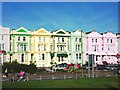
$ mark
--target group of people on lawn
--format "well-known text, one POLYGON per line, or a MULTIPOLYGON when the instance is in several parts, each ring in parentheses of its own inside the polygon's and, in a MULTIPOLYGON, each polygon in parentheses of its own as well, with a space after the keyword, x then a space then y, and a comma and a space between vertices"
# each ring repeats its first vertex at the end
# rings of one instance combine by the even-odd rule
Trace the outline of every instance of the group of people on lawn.
MULTIPOLYGON (((17 77, 18 77, 17 81, 21 81, 21 80, 25 79, 25 71, 23 71, 21 70, 18 74, 17 72, 17 77)), ((4 77, 8 77, 8 69, 5 69, 5 73, 3 74, 5 74, 4 77)))

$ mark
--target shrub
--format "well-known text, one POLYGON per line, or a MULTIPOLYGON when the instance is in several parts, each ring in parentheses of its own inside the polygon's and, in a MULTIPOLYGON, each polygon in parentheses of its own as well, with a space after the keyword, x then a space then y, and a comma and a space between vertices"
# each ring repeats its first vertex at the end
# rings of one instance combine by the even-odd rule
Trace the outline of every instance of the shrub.
POLYGON ((8 62, 10 63, 4 63, 4 65, 2 66, 2 70, 3 74, 6 68, 8 69, 8 73, 17 73, 21 71, 21 70, 25 70, 23 71, 30 73, 35 73, 37 70, 36 66, 32 63, 30 65, 22 64, 17 63, 19 62, 13 61, 12 63, 8 62))

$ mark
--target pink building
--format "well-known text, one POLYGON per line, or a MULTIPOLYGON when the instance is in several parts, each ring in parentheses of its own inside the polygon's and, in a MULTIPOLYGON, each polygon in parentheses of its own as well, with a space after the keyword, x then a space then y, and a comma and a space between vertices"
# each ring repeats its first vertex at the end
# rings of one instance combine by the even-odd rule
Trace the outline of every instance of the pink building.
POLYGON ((118 50, 118 54, 116 56, 118 57, 118 61, 120 64, 120 33, 115 34, 117 35, 117 39, 118 45, 117 46, 118 50))
POLYGON ((7 62, 9 61, 9 57, 8 52, 10 49, 10 28, 8 28, 0 26, 0 64, 4 64, 2 63, 7 62))
POLYGON ((94 54, 94 63, 97 64, 103 64, 104 61, 108 63, 109 64, 117 64, 117 58, 115 56, 117 53, 117 38, 116 34, 114 34, 110 32, 103 33, 101 34, 97 32, 95 30, 91 32, 87 32, 86 35, 87 41, 86 39, 87 48, 86 55, 87 61, 89 60, 89 56, 90 54, 94 54))

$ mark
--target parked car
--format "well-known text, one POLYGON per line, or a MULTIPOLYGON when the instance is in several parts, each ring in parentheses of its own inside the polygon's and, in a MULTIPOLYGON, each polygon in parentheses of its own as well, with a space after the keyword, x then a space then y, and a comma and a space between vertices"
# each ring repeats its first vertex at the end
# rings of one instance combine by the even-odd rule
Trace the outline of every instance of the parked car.
POLYGON ((106 65, 98 65, 96 69, 99 70, 108 70, 106 65))

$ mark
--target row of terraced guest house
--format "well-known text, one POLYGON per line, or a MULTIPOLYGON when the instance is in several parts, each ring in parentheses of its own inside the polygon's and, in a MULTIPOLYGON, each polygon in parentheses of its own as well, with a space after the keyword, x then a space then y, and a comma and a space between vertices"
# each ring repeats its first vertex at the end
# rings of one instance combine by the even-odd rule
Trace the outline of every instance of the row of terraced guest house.
POLYGON ((53 32, 43 29, 45 28, 41 28, 37 30, 29 30, 23 27, 17 28, 19 29, 10 30, 10 28, 8 28, 0 26, 0 63, 3 64, 6 62, 11 62, 16 60, 19 63, 24 64, 28 64, 33 63, 38 67, 49 67, 51 66, 51 62, 54 62, 58 64, 65 63, 69 64, 70 63, 75 63, 73 64, 81 63, 83 66, 89 59, 89 55, 94 54, 94 63, 97 64, 103 64, 103 61, 105 61, 110 64, 117 64, 118 62, 118 58, 115 57, 116 54, 118 54, 118 49, 119 45, 118 40, 120 43, 120 34, 114 34, 111 32, 99 33, 94 30, 90 32, 84 32, 84 31, 80 29, 70 32, 66 31, 62 29, 59 29, 55 31, 51 31, 53 32))

